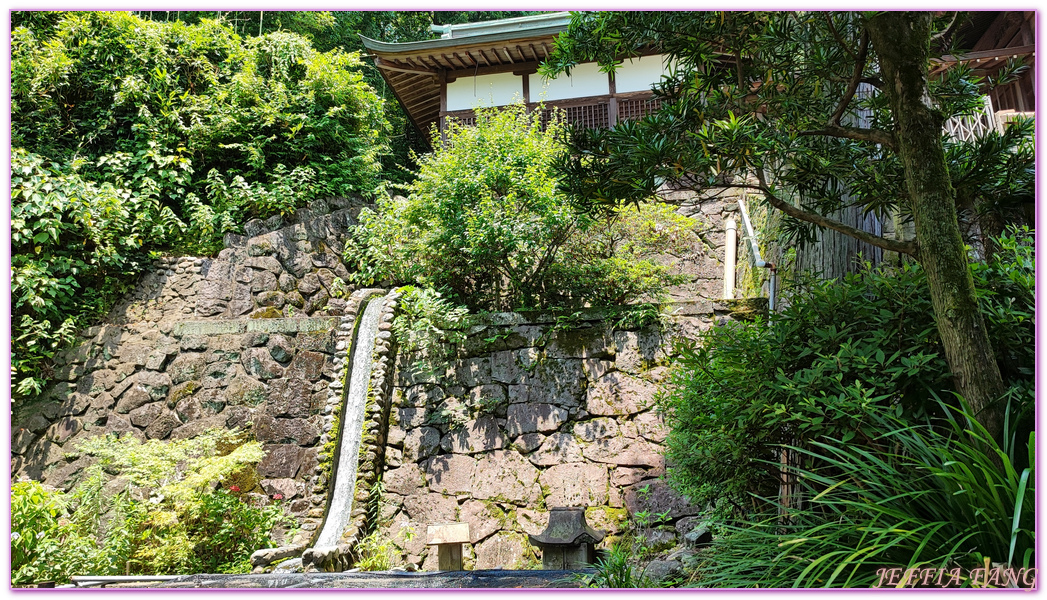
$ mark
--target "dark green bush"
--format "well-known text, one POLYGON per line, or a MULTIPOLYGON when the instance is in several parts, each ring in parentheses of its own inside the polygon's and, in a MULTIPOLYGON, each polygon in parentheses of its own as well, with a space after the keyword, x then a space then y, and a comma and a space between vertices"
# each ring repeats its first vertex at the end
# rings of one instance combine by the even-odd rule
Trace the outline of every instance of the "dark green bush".
POLYGON ((561 125, 554 120, 543 127, 541 110, 528 114, 521 104, 500 109, 478 110, 475 128, 452 124, 446 133, 447 144, 435 140, 436 151, 421 158, 418 178, 406 187, 409 196, 380 200, 376 211, 363 211, 352 243, 346 244, 345 261, 355 266, 355 283, 412 284, 440 290, 449 301, 467 305, 470 309, 497 310, 620 304, 645 296, 656 296, 674 279, 665 267, 653 263, 654 254, 667 250, 683 251, 697 240, 693 221, 663 206, 646 206, 640 211, 624 209, 605 221, 580 214, 558 190, 551 163, 559 143, 557 138, 561 125))
POLYGON ((49 360, 60 346, 73 338, 79 329, 105 312, 131 279, 149 267, 149 245, 172 241, 182 225, 169 208, 161 205, 155 196, 104 182, 98 183, 86 179, 76 172, 66 172, 37 155, 15 148, 12 154, 11 260, 12 276, 12 371, 14 396, 19 397, 39 393, 46 379, 49 360))
POLYGON ((215 487, 215 483, 231 480, 265 456, 258 442, 243 443, 238 431, 209 431, 191 440, 137 442, 133 437, 95 437, 78 444, 78 450, 99 460, 88 469, 87 477, 69 493, 48 489, 34 481, 17 482, 12 489, 12 583, 24 584, 47 580, 67 582, 71 575, 88 575, 212 573, 248 573, 250 553, 273 544, 270 538, 273 527, 287 523, 280 501, 260 505, 233 485, 215 487))
MULTIPOLYGON (((667 444, 672 466, 670 476, 677 486, 699 502, 722 500, 740 507, 751 507, 752 494, 771 498, 778 492, 780 444, 799 446, 831 438, 850 444, 868 444, 883 432, 870 423, 869 414, 886 409, 916 419, 938 411, 937 398, 948 398, 953 389, 950 374, 943 357, 924 276, 918 265, 907 264, 899 268, 871 270, 836 281, 807 282, 789 295, 787 305, 770 321, 736 322, 712 329, 696 344, 682 348, 673 392, 662 402, 671 432, 667 444)), ((1033 259, 1030 232, 1022 229, 999 241, 1003 251, 988 265, 977 265, 973 271, 992 339, 1011 390, 1015 418, 1010 429, 1021 439, 1031 431, 1034 349, 1033 259)))
MULTIPOLYGON (((883 569, 943 569, 951 573, 943 578, 952 588, 980 585, 970 579, 972 570, 996 563, 1015 570, 1035 566, 1035 473, 1031 467, 1019 468, 1016 463, 1032 464, 1035 450, 1034 434, 1013 443, 998 444, 973 417, 955 409, 945 409, 946 417, 930 424, 915 425, 892 414, 873 413, 869 417, 870 427, 883 433, 861 445, 829 438, 795 450, 819 468, 798 470, 800 485, 811 499, 803 509, 789 508, 784 519, 772 500, 769 508, 736 524, 707 551, 693 578, 698 585, 718 587, 884 587, 883 569)), ((904 586, 933 586, 917 576, 904 586)))
MULTIPOLYGON (((184 209, 190 193, 214 210, 212 188, 241 176, 248 186, 280 194, 278 182, 292 172, 309 173, 313 181, 273 206, 246 197, 231 216, 262 216, 291 209, 318 195, 370 194, 380 185, 380 158, 386 150, 389 133, 380 97, 363 81, 359 56, 336 51, 316 52, 305 37, 279 30, 259 37, 241 38, 222 22, 204 19, 192 26, 179 21, 163 23, 114 12, 63 13, 54 25, 39 19, 18 20, 29 25, 12 31, 12 144, 63 165, 75 161, 83 177, 156 197, 188 223, 187 241, 200 244, 197 217, 184 209)), ((213 245, 213 235, 201 242, 213 245)))
POLYGON ((290 212, 317 197, 371 194, 382 185, 380 159, 386 151, 389 132, 382 99, 364 82, 359 56, 338 51, 316 52, 305 38, 280 30, 255 38, 240 38, 224 22, 203 19, 195 24, 144 20, 125 12, 15 12, 11 43, 12 89, 11 123, 12 149, 13 382, 16 399, 39 392, 49 375, 49 359, 58 346, 106 310, 132 280, 148 268, 149 253, 174 249, 205 254, 219 250, 224 232, 237 230, 246 219, 290 212))

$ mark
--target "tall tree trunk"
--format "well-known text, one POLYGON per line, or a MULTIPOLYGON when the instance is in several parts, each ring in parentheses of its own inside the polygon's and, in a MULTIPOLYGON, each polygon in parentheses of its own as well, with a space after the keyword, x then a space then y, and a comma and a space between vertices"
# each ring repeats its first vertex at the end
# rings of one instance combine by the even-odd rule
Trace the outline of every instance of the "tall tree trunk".
POLYGON ((928 64, 932 14, 926 12, 885 12, 868 19, 866 25, 878 57, 882 77, 895 120, 896 149, 903 164, 915 222, 918 259, 926 272, 933 306, 946 357, 960 394, 964 396, 990 434, 999 439, 1002 432, 1002 412, 999 401, 1005 389, 976 297, 974 285, 956 215, 955 194, 948 172, 941 137, 943 118, 931 104, 928 88, 928 64))

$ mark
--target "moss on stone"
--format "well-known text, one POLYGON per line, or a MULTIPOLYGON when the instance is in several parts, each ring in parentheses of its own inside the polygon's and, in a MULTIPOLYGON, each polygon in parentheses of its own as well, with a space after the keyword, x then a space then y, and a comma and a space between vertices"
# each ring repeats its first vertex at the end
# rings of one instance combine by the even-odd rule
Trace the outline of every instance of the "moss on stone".
POLYGON ((731 318, 744 321, 752 321, 759 317, 767 318, 768 310, 768 298, 757 297, 755 298, 733 299, 727 299, 722 301, 729 310, 731 318))
POLYGON ((270 255, 274 252, 274 248, 271 242, 265 239, 261 240, 252 241, 248 248, 248 255, 253 257, 260 256, 270 255))
POLYGON ((270 306, 254 312, 250 315, 250 319, 268 319, 283 318, 283 313, 277 308, 270 306))
POLYGON ((487 510, 490 516, 498 521, 503 529, 511 529, 516 522, 516 518, 515 511, 511 509, 507 510, 500 504, 489 499, 479 500, 487 510))
POLYGON ((193 395, 200 385, 195 381, 188 381, 184 386, 178 387, 172 390, 170 397, 168 401, 169 406, 173 406, 182 400, 193 395))
POLYGON ((587 522, 596 522, 601 521, 624 523, 628 520, 629 514, 627 508, 617 508, 605 506, 599 506, 595 507, 589 507, 585 510, 587 522))

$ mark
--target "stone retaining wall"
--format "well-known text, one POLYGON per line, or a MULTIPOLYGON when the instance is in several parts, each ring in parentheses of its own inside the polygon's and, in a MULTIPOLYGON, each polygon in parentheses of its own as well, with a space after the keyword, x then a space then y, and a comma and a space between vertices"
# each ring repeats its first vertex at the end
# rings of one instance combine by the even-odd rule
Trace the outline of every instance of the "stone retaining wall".
POLYGON ((343 313, 347 293, 337 280, 346 280, 348 274, 339 256, 348 225, 355 223, 361 204, 357 201, 331 199, 298 211, 288 224, 279 215, 264 222, 256 220, 246 223, 247 236, 226 235, 226 248, 215 258, 185 257, 165 257, 158 260, 154 270, 143 275, 135 289, 113 309, 106 321, 111 324, 154 323, 182 319, 228 320, 243 317, 276 317, 337 316, 343 313))
POLYGON ((184 322, 175 327, 156 330, 138 325, 96 327, 85 332, 89 337, 68 358, 66 381, 58 384, 41 400, 21 408, 14 420, 12 472, 68 490, 93 459, 76 454, 76 444, 82 439, 111 433, 130 434, 141 440, 191 438, 210 428, 247 430, 261 443, 268 454, 257 467, 257 492, 269 496, 281 494, 291 513, 301 517, 304 531, 314 530, 324 498, 306 494, 306 482, 313 478, 329 386, 341 377, 334 364, 336 318, 314 318, 305 320, 282 319, 225 321, 217 332, 213 322, 184 322))
POLYGON ((628 516, 642 510, 667 516, 651 535, 648 543, 670 545, 693 527, 700 509, 671 491, 660 477, 666 472, 662 445, 667 433, 660 416, 653 408, 654 398, 668 383, 671 341, 681 336, 691 337, 733 311, 728 305, 695 302, 666 305, 667 323, 631 329, 612 326, 618 318, 600 310, 577 313, 570 319, 550 314, 493 314, 484 326, 475 327, 456 361, 437 375, 411 369, 412 357, 398 356, 388 438, 381 523, 384 536, 401 552, 401 560, 431 571, 437 568, 435 552, 425 546, 427 525, 446 522, 469 522, 471 539, 465 550, 467 568, 535 568, 539 558, 525 536, 543 531, 553 506, 583 506, 590 525, 609 534, 605 547, 624 531, 628 516))
POLYGON ((251 220, 245 227, 249 236, 226 236, 228 246, 216 258, 164 257, 141 278, 135 290, 112 310, 105 325, 85 329, 78 344, 55 357, 54 383, 36 400, 17 407, 12 417, 12 478, 26 477, 69 490, 93 459, 76 453, 79 440, 109 433, 131 434, 142 440, 192 437, 211 427, 245 429, 263 445, 268 454, 241 488, 264 502, 278 494, 301 527, 293 543, 307 542, 322 519, 326 496, 312 491, 320 482, 319 454, 334 419, 332 404, 340 400, 345 351, 348 343, 339 324, 351 298, 336 279, 346 274, 338 255, 347 229, 359 210, 359 202, 330 200, 299 210, 287 224, 280 216, 264 222, 251 220))
MULTIPOLYGON (((456 360, 436 376, 411 370, 412 357, 398 356, 390 325, 397 297, 385 297, 361 453, 351 534, 375 528, 401 550, 401 561, 435 570, 437 557, 425 547, 426 524, 462 520, 473 527, 465 564, 474 569, 536 567, 539 561, 525 534, 542 532, 551 506, 586 506, 589 523, 616 536, 630 513, 646 510, 669 513, 660 534, 668 543, 678 532, 687 533, 698 510, 673 494, 659 478, 665 469, 660 446, 667 432, 650 402, 667 381, 670 343, 675 337, 692 337, 729 313, 731 308, 704 300, 670 304, 667 327, 614 327, 620 315, 588 310, 572 316, 537 313, 492 315, 473 331, 456 360), (363 504, 379 478, 384 489, 378 522, 364 522, 363 504)), ((344 393, 346 354, 366 290, 350 294, 341 283, 347 272, 337 256, 359 204, 332 201, 300 211, 292 221, 248 222, 246 236, 227 236, 228 247, 215 258, 162 258, 101 326, 84 330, 80 343, 56 357, 54 383, 37 400, 17 407, 12 419, 12 474, 69 489, 92 461, 74 450, 79 439, 110 433, 126 433, 144 440, 189 437, 212 427, 246 429, 268 450, 246 491, 264 502, 278 494, 301 525, 293 540, 277 535, 276 544, 307 544, 314 535, 326 508, 334 426, 344 393)), ((717 293, 717 258, 697 255, 680 269, 695 269, 691 288, 675 290, 678 294, 717 293)), ((713 231, 706 241, 711 249, 723 243, 713 231)))

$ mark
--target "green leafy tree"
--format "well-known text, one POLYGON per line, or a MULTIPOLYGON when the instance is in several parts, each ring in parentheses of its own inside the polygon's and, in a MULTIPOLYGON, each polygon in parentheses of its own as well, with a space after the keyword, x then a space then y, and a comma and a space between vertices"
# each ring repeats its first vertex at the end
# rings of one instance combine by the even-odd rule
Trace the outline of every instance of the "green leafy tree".
POLYGON ((40 392, 48 374, 48 363, 57 350, 74 336, 85 323, 101 315, 124 289, 129 279, 148 267, 148 246, 172 242, 180 232, 183 224, 168 207, 162 206, 154 195, 113 185, 86 180, 77 172, 63 172, 61 167, 16 147, 12 154, 11 269, 13 333, 12 340, 12 371, 15 396, 29 396, 40 392))
POLYGON ((148 268, 150 253, 175 249, 209 254, 220 249, 224 232, 237 230, 246 219, 290 212, 314 199, 329 196, 370 195, 383 186, 381 159, 387 151, 389 131, 381 98, 365 81, 359 56, 339 50, 318 53, 303 36, 279 30, 244 39, 219 20, 159 22, 117 12, 16 12, 12 13, 12 232, 13 378, 16 399, 38 393, 49 376, 50 356, 75 332, 104 313, 137 275, 148 268))
POLYGON ((479 110, 475 128, 453 123, 446 133, 447 143, 422 159, 417 179, 406 187, 408 196, 380 200, 376 211, 363 211, 352 242, 346 245, 345 259, 356 267, 354 277, 361 285, 375 282, 416 284, 446 292, 448 300, 484 310, 619 304, 648 295, 658 295, 673 278, 666 267, 655 264, 650 258, 661 249, 686 247, 695 238, 693 221, 664 210, 623 211, 607 223, 579 213, 559 191, 550 163, 558 148, 557 135, 563 125, 554 121, 543 128, 541 112, 527 113, 522 105, 500 109, 479 110), (648 244, 624 234, 629 226, 642 233, 648 244))
MULTIPOLYGON (((951 402, 956 391, 945 357, 923 268, 918 263, 848 275, 839 281, 807 281, 788 293, 789 301, 771 322, 735 322, 706 331, 694 345, 682 347, 673 389, 661 402, 670 431, 667 441, 671 481, 698 503, 719 502, 739 509, 764 508, 752 499, 776 497, 782 477, 781 459, 782 445, 809 449, 814 444, 838 443, 876 449, 876 438, 885 433, 870 415, 896 412, 914 421, 939 414, 939 401, 951 402)), ((1034 281, 1033 240, 1029 230, 1018 230, 996 241, 1004 250, 973 271, 996 355, 1004 358, 1010 418, 1005 427, 1008 446, 1028 438, 1034 426, 1034 281)), ((1020 469, 1029 466, 1021 453, 1010 461, 1020 469)))
MULTIPOLYGON (((879 247, 914 257, 924 267, 946 359, 961 391, 994 437, 1003 431, 999 404, 1005 387, 985 329, 957 220, 957 183, 947 163, 942 125, 947 118, 972 112, 980 106, 978 87, 968 68, 956 67, 934 81, 928 77, 929 58, 952 37, 960 15, 935 18, 931 13, 779 12, 574 13, 569 29, 556 41, 556 51, 545 67, 547 73, 566 71, 580 61, 595 60, 610 71, 620 59, 653 50, 667 55, 675 69, 655 90, 664 103, 655 115, 605 131, 578 132, 558 165, 569 195, 595 203, 641 202, 667 183, 705 190, 735 186, 752 192, 796 222, 832 229, 879 247), (915 222, 916 240, 885 239, 824 216, 853 201, 885 218, 892 210, 915 222), (868 86, 870 93, 858 95, 861 86, 868 86)), ((1024 154, 1012 166, 1011 173, 1028 168, 1032 154, 1024 154)), ((1016 187, 1029 198, 1031 179, 1024 175, 1016 187)), ((992 201, 995 193, 981 190, 978 195, 992 201)))
MULTIPOLYGON (((195 25, 205 19, 220 21, 242 36, 259 36, 277 31, 286 31, 309 39, 316 51, 327 52, 337 49, 351 53, 364 51, 360 35, 386 42, 406 42, 430 39, 440 35, 431 31, 431 26, 493 20, 536 14, 537 11, 355 11, 137 11, 137 15, 156 21, 182 21, 195 25)), ((391 127, 390 152, 380 157, 385 178, 393 182, 408 182, 417 168, 411 153, 427 151, 429 143, 429 133, 416 129, 374 65, 366 61, 362 67, 366 82, 380 94, 386 103, 386 115, 391 127)))
POLYGON ((360 57, 338 50, 322 53, 312 48, 308 39, 286 31, 274 31, 258 37, 241 38, 221 22, 204 19, 197 24, 143 20, 126 13, 60 13, 58 22, 44 27, 41 18, 25 20, 31 27, 16 27, 12 34, 12 143, 61 164, 75 162, 83 178, 151 194, 189 224, 188 240, 197 239, 189 197, 213 209, 214 169, 226 184, 239 175, 246 182, 278 194, 281 182, 297 170, 296 188, 303 176, 311 179, 297 198, 283 198, 283 205, 246 204, 234 216, 263 216, 275 210, 286 211, 319 195, 371 194, 380 184, 381 158, 389 138, 381 100, 363 79, 360 57))

